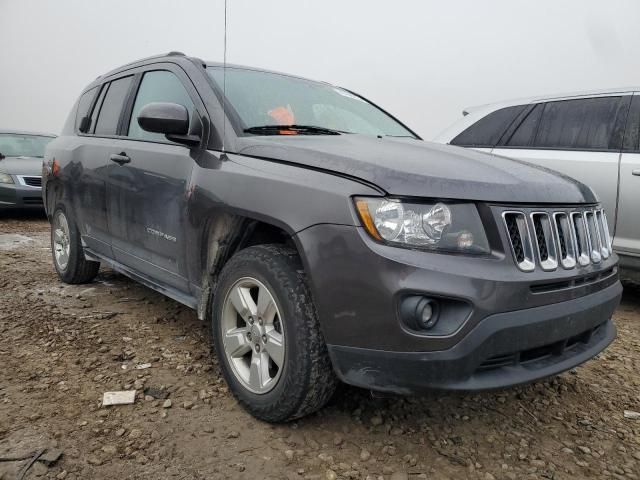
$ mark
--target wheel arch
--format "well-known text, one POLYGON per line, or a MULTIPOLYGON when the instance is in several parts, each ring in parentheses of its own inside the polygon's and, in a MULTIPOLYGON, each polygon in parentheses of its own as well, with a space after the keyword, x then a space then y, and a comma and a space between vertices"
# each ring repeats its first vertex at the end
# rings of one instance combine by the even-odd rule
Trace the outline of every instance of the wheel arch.
POLYGON ((204 320, 211 306, 212 293, 215 289, 218 277, 221 271, 232 256, 242 250, 255 245, 272 244, 282 244, 294 248, 305 264, 301 249, 297 243, 297 239, 294 232, 287 226, 273 219, 257 219, 233 213, 222 213, 206 222, 202 230, 202 238, 199 261, 202 266, 201 292, 197 311, 199 320, 204 320))
POLYGON ((48 220, 51 221, 56 207, 60 202, 61 204, 64 197, 64 190, 62 182, 50 179, 46 182, 44 198, 45 206, 45 210, 48 220))

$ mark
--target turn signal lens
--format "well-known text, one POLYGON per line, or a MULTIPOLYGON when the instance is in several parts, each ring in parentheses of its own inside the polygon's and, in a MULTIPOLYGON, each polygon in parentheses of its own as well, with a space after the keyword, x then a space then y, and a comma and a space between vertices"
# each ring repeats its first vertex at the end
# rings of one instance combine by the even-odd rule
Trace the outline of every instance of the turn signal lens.
POLYGON ((367 232, 374 238, 378 240, 382 240, 381 236, 376 229, 370 212, 369 211, 368 204, 366 200, 361 199, 356 201, 356 206, 361 219, 367 232))

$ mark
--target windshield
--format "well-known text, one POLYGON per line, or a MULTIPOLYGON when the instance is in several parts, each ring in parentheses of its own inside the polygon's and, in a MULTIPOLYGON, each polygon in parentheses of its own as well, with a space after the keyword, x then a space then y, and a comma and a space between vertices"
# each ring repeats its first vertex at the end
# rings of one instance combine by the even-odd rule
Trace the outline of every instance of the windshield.
POLYGON ((335 132, 390 136, 415 137, 415 135, 387 114, 367 101, 343 89, 326 84, 273 73, 230 67, 226 69, 226 84, 223 89, 223 67, 207 67, 207 71, 221 91, 226 90, 226 98, 240 122, 242 130, 246 133, 268 135, 300 133, 311 134, 326 134, 328 130, 335 132), (270 128, 260 129, 255 127, 284 126, 319 127, 315 129, 302 129, 282 130, 270 128))
POLYGON ((52 137, 36 135, 16 134, 10 134, 0 133, 0 154, 6 157, 44 157, 45 146, 54 138, 52 137))

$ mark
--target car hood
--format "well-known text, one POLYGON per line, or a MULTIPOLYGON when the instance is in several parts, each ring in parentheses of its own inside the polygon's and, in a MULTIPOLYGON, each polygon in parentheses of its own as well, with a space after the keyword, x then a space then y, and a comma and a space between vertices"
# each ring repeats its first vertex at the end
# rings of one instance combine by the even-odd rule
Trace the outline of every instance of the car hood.
POLYGON ((42 167, 43 159, 36 157, 7 157, 0 161, 0 172, 16 175, 29 175, 40 176, 42 173, 42 167))
POLYGON ((593 203, 598 200, 590 188, 571 178, 550 170, 521 161, 461 148, 404 138, 376 137, 353 134, 318 136, 303 135, 242 137, 238 139, 237 153, 252 156, 272 159, 330 171, 364 180, 377 186, 392 195, 473 200, 506 203, 593 203))

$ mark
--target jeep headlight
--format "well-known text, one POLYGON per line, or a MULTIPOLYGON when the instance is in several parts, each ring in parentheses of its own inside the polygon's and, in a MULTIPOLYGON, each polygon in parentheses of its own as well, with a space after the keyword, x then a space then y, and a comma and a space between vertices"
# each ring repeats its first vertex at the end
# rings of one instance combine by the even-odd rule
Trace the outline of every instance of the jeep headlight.
POLYGON ((0 173, 0 183, 3 184, 13 184, 14 182, 13 178, 8 174, 1 172, 0 173))
POLYGON ((490 250, 485 232, 475 204, 471 203, 442 202, 410 203, 394 199, 357 197, 355 201, 357 211, 366 230, 374 239, 390 244, 433 250, 475 254, 488 254, 490 250))

